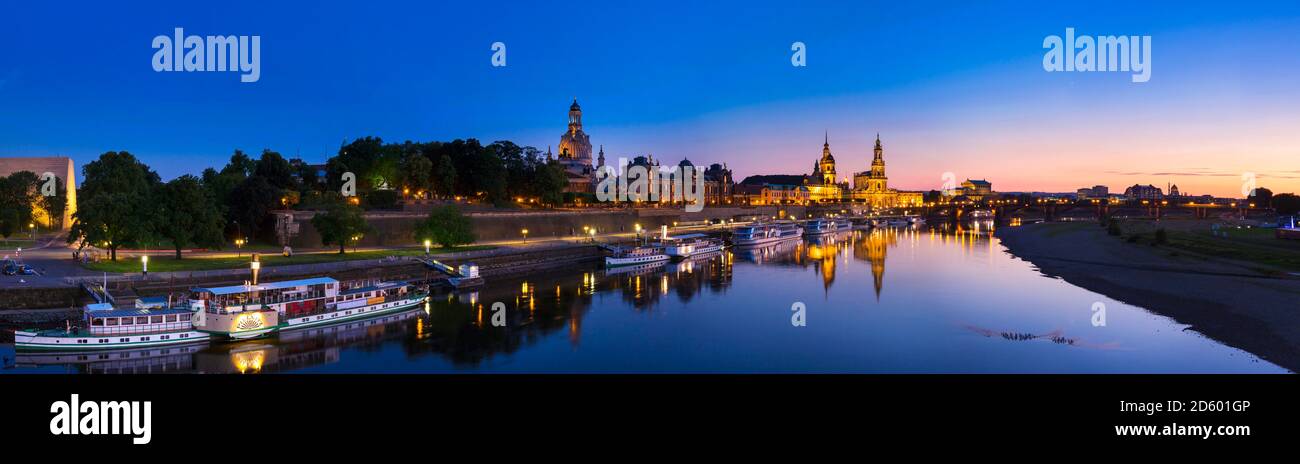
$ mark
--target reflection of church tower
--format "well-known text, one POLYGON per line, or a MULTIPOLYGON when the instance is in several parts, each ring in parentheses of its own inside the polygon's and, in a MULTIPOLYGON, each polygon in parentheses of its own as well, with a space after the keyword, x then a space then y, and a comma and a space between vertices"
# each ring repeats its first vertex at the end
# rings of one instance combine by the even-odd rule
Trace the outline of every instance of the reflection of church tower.
POLYGON ((882 230, 873 230, 867 234, 866 238, 855 247, 855 258, 864 259, 870 263, 874 282, 875 293, 878 301, 883 285, 883 276, 887 249, 892 237, 882 230))

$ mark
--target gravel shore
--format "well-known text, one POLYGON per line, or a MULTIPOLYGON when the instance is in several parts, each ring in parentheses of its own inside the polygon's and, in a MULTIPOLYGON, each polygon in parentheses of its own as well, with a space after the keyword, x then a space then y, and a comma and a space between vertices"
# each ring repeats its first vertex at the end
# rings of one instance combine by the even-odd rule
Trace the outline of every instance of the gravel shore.
POLYGON ((1090 223, 1046 223, 999 229, 997 235, 1013 255, 1032 263, 1046 275, 1058 277, 1072 284, 1171 318, 1212 339, 1249 352, 1294 372, 1300 372, 1300 278, 1262 272, 1253 265, 1187 254, 1163 247, 1131 243, 1107 234, 1103 228, 1090 223))

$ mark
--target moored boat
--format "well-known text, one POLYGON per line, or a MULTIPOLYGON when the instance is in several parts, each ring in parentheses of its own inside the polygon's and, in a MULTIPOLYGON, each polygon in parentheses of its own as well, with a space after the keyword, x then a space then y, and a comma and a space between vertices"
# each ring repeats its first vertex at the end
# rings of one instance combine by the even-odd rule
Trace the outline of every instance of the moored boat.
POLYGON ((794 222, 783 221, 755 224, 737 228, 733 235, 733 244, 739 247, 760 246, 775 243, 786 240, 798 238, 803 235, 803 228, 794 222))
POLYGON ((712 238, 705 234, 688 234, 679 236, 669 237, 664 243, 664 251, 670 258, 679 259, 684 259, 699 254, 704 254, 722 250, 725 246, 724 242, 718 239, 712 238))
POLYGON ((827 218, 821 218, 817 219, 811 219, 803 223, 804 235, 816 235, 834 232, 836 229, 837 224, 834 220, 827 218))
POLYGON ((153 308, 147 309, 136 307, 118 309, 107 303, 97 303, 84 306, 82 319, 75 328, 70 322, 65 329, 37 330, 15 330, 15 350, 45 350, 82 351, 142 347, 202 342, 209 338, 209 334, 197 330, 192 323, 193 311, 185 308, 153 308))
POLYGON ((383 282, 359 288, 343 289, 337 280, 325 277, 298 280, 223 287, 193 289, 189 307, 195 311, 194 329, 219 337, 235 339, 257 338, 273 332, 358 319, 407 309, 423 302, 428 294, 416 291, 407 282, 383 282))
POLYGON ((666 261, 670 258, 666 255, 662 246, 637 246, 635 247, 617 249, 612 256, 605 257, 605 262, 607 267, 611 267, 633 265, 638 265, 666 261))

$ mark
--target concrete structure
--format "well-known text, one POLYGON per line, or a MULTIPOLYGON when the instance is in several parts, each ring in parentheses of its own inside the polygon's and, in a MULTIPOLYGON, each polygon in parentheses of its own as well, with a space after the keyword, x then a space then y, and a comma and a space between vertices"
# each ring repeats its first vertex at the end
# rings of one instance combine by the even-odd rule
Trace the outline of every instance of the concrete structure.
POLYGON ((35 173, 39 177, 45 177, 49 173, 61 180, 67 188, 67 204, 62 219, 62 230, 68 230, 72 224, 72 216, 76 211, 76 173, 73 161, 67 157, 0 157, 0 176, 8 176, 16 172, 27 171, 35 173))

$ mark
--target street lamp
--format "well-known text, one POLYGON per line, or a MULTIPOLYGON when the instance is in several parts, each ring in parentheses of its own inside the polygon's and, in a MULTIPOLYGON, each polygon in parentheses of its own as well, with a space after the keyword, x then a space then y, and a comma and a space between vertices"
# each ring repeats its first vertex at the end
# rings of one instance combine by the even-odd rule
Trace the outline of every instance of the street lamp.
POLYGON ((235 243, 237 247, 237 257, 242 256, 242 247, 245 242, 245 240, 241 238, 236 238, 235 243))
POLYGON ((35 227, 34 223, 29 223, 29 229, 31 233, 31 237, 34 242, 34 227, 35 227))
POLYGON ((423 242, 425 248, 425 252, 427 256, 430 252, 431 241, 427 239, 423 242))
POLYGON ((142 268, 142 272, 144 276, 148 276, 148 268, 149 256, 145 255, 146 256, 141 256, 142 268))
POLYGON ((527 239, 528 229, 525 228, 521 230, 523 237, 524 242, 526 242, 527 239))

